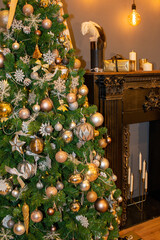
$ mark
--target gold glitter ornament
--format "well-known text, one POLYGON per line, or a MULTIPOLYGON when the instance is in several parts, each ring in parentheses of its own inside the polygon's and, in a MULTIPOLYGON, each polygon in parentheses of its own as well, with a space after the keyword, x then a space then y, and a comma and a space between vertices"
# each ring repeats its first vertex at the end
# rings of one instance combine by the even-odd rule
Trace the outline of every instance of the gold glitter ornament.
POLYGON ((12 113, 13 109, 11 104, 6 102, 0 102, 0 118, 5 118, 10 117, 8 116, 12 113))
POLYGON ((35 59, 38 59, 42 57, 42 54, 39 49, 38 44, 36 44, 35 50, 32 57, 35 59))
POLYGON ((35 137, 37 138, 32 139, 31 143, 30 144, 30 148, 33 153, 39 154, 43 152, 44 144, 42 139, 35 137))

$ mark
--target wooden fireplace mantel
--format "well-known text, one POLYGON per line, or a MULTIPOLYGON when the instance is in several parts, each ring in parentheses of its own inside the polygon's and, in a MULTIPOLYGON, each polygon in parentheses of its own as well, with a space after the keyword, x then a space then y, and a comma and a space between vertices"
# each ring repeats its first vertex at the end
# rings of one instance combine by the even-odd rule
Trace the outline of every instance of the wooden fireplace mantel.
MULTIPOLYGON (((112 139, 112 143, 107 148, 106 155, 110 162, 110 166, 118 178, 117 185, 122 191, 123 200, 122 207, 123 205, 122 225, 125 225, 126 219, 126 212, 128 193, 128 169, 129 147, 129 138, 130 134, 129 129, 129 124, 144 122, 150 122, 150 143, 150 155, 149 153, 150 162, 154 162, 156 157, 160 157, 160 144, 156 147, 155 147, 158 141, 157 137, 160 136, 160 71, 145 72, 141 71, 135 72, 86 72, 85 77, 85 83, 89 89, 89 102, 98 106, 99 111, 104 115, 104 124, 108 129, 108 135, 110 135, 112 139)), ((152 185, 156 186, 151 182, 150 184, 152 189, 152 185)), ((153 167, 151 166, 150 172, 152 172, 153 167)))

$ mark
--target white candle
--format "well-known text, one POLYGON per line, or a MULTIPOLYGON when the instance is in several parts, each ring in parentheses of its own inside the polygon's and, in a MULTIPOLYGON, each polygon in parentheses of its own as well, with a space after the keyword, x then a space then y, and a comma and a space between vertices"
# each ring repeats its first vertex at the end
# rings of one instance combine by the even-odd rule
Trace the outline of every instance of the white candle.
POLYGON ((139 171, 143 170, 142 169, 142 153, 140 151, 139 156, 139 171))
POLYGON ((152 71, 152 63, 147 62, 143 64, 143 71, 152 71))
POLYGON ((129 166, 128 171, 128 185, 130 185, 131 175, 131 168, 129 166))
POLYGON ((134 178, 132 173, 131 175, 131 179, 130 188, 130 192, 133 193, 133 180, 134 178))
POLYGON ((146 161, 144 159, 143 164, 142 177, 143 181, 145 179, 145 175, 146 167, 146 161))
POLYGON ((145 189, 147 192, 148 186, 148 172, 146 170, 145 175, 145 189))
POLYGON ((133 52, 129 52, 129 60, 136 61, 136 52, 132 51, 133 52))

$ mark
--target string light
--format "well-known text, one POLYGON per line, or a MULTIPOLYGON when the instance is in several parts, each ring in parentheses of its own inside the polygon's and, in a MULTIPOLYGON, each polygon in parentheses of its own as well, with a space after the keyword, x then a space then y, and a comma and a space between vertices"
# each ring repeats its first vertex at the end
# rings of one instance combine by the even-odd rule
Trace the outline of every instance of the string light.
POLYGON ((135 0, 133 0, 132 8, 132 12, 129 14, 128 18, 129 24, 133 26, 137 26, 141 21, 141 19, 140 14, 136 11, 136 7, 135 0))

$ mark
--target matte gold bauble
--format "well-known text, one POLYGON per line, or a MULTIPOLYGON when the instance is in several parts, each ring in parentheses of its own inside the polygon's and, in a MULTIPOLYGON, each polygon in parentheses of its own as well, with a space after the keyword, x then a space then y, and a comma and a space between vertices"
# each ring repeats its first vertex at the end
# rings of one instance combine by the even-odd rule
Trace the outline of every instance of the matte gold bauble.
POLYGON ((14 50, 18 50, 20 48, 20 44, 16 41, 12 44, 12 49, 14 50))
POLYGON ((0 194, 1 195, 6 196, 7 195, 11 192, 13 188, 12 184, 10 180, 5 179, 4 182, 6 188, 3 192, 1 189, 0 194))
POLYGON ((83 181, 83 177, 82 174, 78 173, 76 174, 75 174, 71 176, 70 177, 68 181, 71 183, 76 184, 76 185, 81 183, 83 181))
POLYGON ((96 180, 98 177, 99 172, 97 166, 95 164, 91 163, 88 163, 90 164, 86 164, 88 165, 88 169, 86 173, 85 174, 86 179, 91 182, 96 180))
POLYGON ((34 210, 31 214, 31 219, 33 222, 38 223, 42 221, 43 217, 43 213, 39 210, 34 210))
POLYGON ((64 151, 61 150, 57 152, 55 156, 55 158, 57 162, 62 163, 66 161, 68 157, 68 154, 64 151))
POLYGON ((98 143, 101 148, 106 148, 107 144, 107 143, 106 139, 103 138, 99 140, 98 143))
POLYGON ((84 180, 80 183, 80 187, 81 191, 88 191, 90 188, 90 182, 88 180, 84 180))
POLYGON ((54 215, 55 211, 53 208, 48 208, 47 210, 47 214, 50 216, 54 215))
POLYGON ((42 139, 38 138, 34 138, 34 140, 33 138, 30 144, 30 148, 33 153, 39 154, 43 152, 44 144, 42 139))
POLYGON ((0 102, 0 118, 5 118, 10 117, 8 116, 12 113, 13 109, 11 104, 6 102, 0 102))
POLYGON ((107 136, 107 143, 110 144, 112 140, 111 137, 107 136))
POLYGON ((98 130, 94 130, 94 137, 100 136, 99 135, 99 131, 98 130))
POLYGON ((24 224, 23 224, 20 222, 18 222, 18 223, 14 225, 13 230, 13 231, 16 235, 20 235, 19 236, 24 234, 25 233, 25 229, 24 224))
POLYGON ((70 208, 72 212, 78 212, 79 211, 81 206, 79 202, 77 201, 73 201, 75 202, 71 203, 70 208))
POLYGON ((68 103, 72 103, 76 101, 76 94, 72 93, 68 93, 67 95, 67 99, 68 103))
POLYGON ((92 203, 96 201, 97 199, 97 193, 93 191, 89 191, 91 192, 88 192, 86 197, 88 201, 92 203))
POLYGON ((23 107, 19 112, 19 117, 24 120, 28 119, 30 117, 30 113, 29 109, 28 109, 25 107, 23 107))
POLYGON ((83 122, 85 123, 83 123, 79 125, 75 128, 75 132, 76 136, 81 140, 79 141, 88 141, 92 139, 93 139, 94 135, 94 130, 93 126, 89 123, 83 122))
POLYGON ((73 139, 73 135, 72 131, 68 130, 64 131, 64 133, 62 134, 62 138, 66 143, 70 143, 73 139))
POLYGON ((95 203, 95 208, 98 212, 103 213, 107 211, 109 206, 108 202, 104 199, 102 198, 98 199, 97 199, 95 203))
POLYGON ((91 122, 96 126, 94 127, 98 127, 102 125, 104 120, 104 118, 102 114, 98 112, 97 112, 90 117, 91 122))
POLYGON ((3 54, 4 53, 0 53, 0 68, 3 68, 4 66, 4 62, 5 58, 3 54))
POLYGON ((109 160, 105 158, 102 158, 100 162, 100 168, 104 170, 106 170, 109 166, 109 160))
POLYGON ((79 69, 81 66, 81 61, 79 59, 75 59, 74 65, 74 69, 79 69))
POLYGON ((9 11, 7 10, 4 10, 0 11, 0 27, 2 28, 6 28, 8 21, 9 11))
POLYGON ((44 98, 46 99, 42 100, 40 106, 42 111, 46 112, 50 112, 53 108, 53 103, 51 99, 49 98, 44 98))
POLYGON ((49 19, 47 18, 43 20, 42 23, 42 27, 45 29, 50 29, 52 25, 52 21, 49 19))
POLYGON ((83 84, 79 89, 79 94, 83 95, 81 96, 86 96, 88 94, 88 90, 89 91, 87 86, 83 84))
POLYGON ((37 36, 41 36, 42 32, 40 30, 36 30, 35 33, 37 36))
POLYGON ((57 195, 57 190, 54 186, 50 186, 46 188, 46 194, 49 199, 52 195, 53 196, 57 195))
POLYGON ((76 101, 74 102, 69 104, 69 109, 72 111, 76 110, 77 108, 78 110, 78 102, 76 101))
POLYGON ((33 15, 34 10, 33 6, 30 4, 25 4, 22 9, 23 12, 25 16, 31 16, 32 13, 33 15))
POLYGON ((19 163, 17 168, 20 173, 23 174, 24 178, 27 179, 28 179, 34 176, 36 171, 36 166, 34 164, 27 161, 22 161, 24 162, 19 163))

